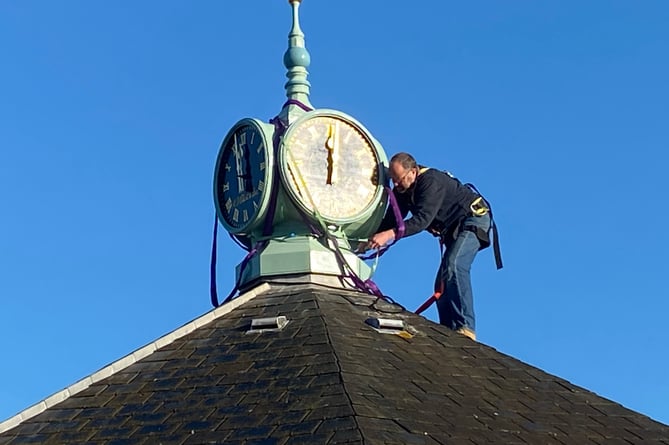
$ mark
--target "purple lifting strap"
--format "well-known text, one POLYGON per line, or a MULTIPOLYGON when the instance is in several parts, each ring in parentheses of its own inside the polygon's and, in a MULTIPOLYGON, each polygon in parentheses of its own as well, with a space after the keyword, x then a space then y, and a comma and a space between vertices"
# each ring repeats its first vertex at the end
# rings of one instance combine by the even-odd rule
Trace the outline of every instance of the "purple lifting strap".
POLYGON ((393 212, 397 225, 396 229, 397 229, 395 238, 392 242, 387 245, 380 248, 376 253, 366 256, 359 256, 363 260, 367 260, 379 257, 385 253, 388 249, 400 239, 404 236, 405 230, 405 224, 400 210, 396 199, 393 192, 389 187, 385 186, 385 188, 388 194, 391 208, 393 212))
POLYGON ((313 109, 299 101, 295 99, 290 99, 286 101, 282 107, 282 109, 289 105, 295 105, 299 107, 305 111, 313 111, 313 109))
POLYGON ((217 244, 218 218, 216 214, 215 216, 214 228, 213 235, 213 239, 211 255, 210 270, 210 294, 212 305, 217 308, 218 305, 218 298, 217 291, 216 278, 217 244))

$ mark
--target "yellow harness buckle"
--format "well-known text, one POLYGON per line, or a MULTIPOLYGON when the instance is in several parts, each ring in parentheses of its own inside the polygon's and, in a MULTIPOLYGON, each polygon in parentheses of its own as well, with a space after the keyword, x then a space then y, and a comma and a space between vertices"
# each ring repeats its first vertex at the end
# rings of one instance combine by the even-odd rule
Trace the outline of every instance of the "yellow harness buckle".
POLYGON ((478 196, 470 205, 470 209, 473 215, 481 217, 485 215, 490 211, 482 197, 478 196))

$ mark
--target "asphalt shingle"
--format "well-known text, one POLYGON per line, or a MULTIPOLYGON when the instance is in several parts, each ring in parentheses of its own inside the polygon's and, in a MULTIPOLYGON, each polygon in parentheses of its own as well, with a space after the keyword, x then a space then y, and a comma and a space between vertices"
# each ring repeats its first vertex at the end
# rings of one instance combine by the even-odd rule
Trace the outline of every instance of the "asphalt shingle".
POLYGON ((94 444, 158 443, 167 444, 223 443, 230 444, 334 444, 357 443, 374 444, 537 444, 669 444, 669 427, 540 370, 383 301, 349 291, 309 285, 274 285, 269 290, 237 302, 234 308, 194 327, 187 326, 150 352, 96 381, 41 411, 36 408, 0 425, 0 445, 81 443, 94 444), (370 317, 402 319, 411 326, 407 335, 381 334, 365 322, 370 317), (248 332, 253 318, 275 317, 281 315, 290 321, 282 330, 260 333, 248 332))

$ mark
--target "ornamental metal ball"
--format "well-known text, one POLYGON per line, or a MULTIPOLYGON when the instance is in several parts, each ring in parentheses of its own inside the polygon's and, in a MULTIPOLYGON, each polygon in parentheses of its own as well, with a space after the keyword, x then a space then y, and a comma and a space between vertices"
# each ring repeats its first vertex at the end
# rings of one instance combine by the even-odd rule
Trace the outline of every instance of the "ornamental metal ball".
POLYGON ((289 69, 295 67, 308 67, 310 63, 310 56, 308 52, 305 48, 295 47, 291 47, 285 52, 283 60, 285 67, 289 69))

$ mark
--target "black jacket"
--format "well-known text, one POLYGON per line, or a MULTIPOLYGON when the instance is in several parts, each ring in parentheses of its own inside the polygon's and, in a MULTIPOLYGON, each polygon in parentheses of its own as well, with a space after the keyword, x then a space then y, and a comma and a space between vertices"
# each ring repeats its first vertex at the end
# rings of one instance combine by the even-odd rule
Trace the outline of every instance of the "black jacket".
MULTIPOLYGON (((395 187, 393 191, 404 219, 410 211, 412 216, 405 222, 405 237, 413 235, 423 230, 428 230, 434 234, 453 230, 465 218, 471 214, 470 205, 479 195, 456 179, 444 172, 430 168, 421 172, 412 186, 403 193, 399 193, 395 187)), ((388 207, 378 231, 396 228, 397 226, 392 208, 388 207)))

